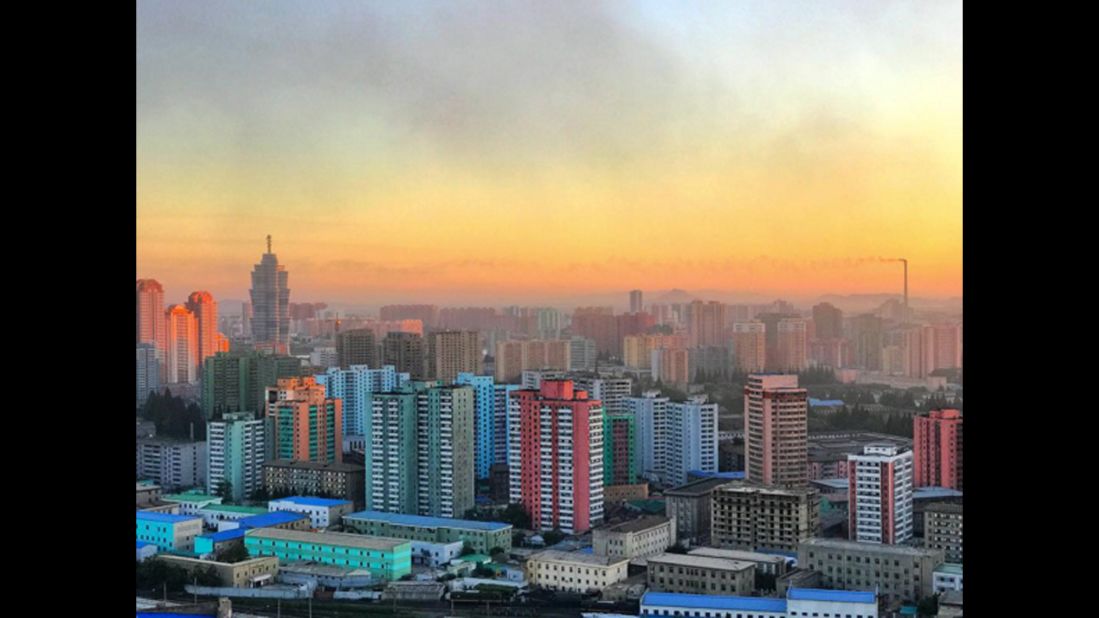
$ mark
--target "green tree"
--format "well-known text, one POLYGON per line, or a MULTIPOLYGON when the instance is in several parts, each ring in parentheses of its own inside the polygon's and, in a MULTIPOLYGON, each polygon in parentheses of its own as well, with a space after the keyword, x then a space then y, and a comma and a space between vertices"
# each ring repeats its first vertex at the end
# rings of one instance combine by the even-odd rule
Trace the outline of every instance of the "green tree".
POLYGON ((223 503, 231 503, 233 499, 233 488, 232 483, 227 476, 220 481, 216 495, 222 498, 223 503))
POLYGON ((562 541, 567 536, 558 530, 550 530, 552 531, 547 531, 542 534, 543 539, 547 547, 554 545, 562 541))
POLYGON ((926 597, 920 600, 917 605, 917 614, 923 616, 934 616, 938 615, 938 594, 932 596, 926 597))
POLYGON ((240 562, 249 559, 250 555, 242 542, 236 542, 219 551, 216 556, 217 561, 221 562, 234 563, 240 562))
POLYGON ((467 541, 465 541, 460 555, 465 556, 470 555, 476 553, 472 545, 467 541))
POLYGON ((218 575, 216 569, 213 565, 209 565, 204 568, 197 569, 192 576, 192 582, 200 586, 218 587, 222 585, 221 579, 218 575))

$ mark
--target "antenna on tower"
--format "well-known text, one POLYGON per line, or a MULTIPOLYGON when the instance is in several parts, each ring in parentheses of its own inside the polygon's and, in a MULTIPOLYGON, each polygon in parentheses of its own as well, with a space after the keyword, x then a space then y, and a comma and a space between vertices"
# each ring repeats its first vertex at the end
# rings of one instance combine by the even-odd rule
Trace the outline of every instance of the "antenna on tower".
POLYGON ((272 237, 269 233, 266 237, 267 251, 267 253, 271 253, 272 237))

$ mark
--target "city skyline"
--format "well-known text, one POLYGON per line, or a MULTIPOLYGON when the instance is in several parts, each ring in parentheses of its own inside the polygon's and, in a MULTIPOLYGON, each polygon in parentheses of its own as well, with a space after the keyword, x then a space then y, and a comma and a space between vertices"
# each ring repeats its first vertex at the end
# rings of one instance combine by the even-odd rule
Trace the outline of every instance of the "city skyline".
POLYGON ((232 4, 141 2, 137 12, 137 270, 170 290, 208 289, 216 298, 246 299, 246 271, 271 233, 297 299, 375 305, 401 301, 475 305, 543 303, 627 290, 722 290, 789 298, 900 292, 900 267, 879 258, 908 258, 912 298, 961 296, 961 4, 951 2, 877 5, 790 3, 691 4, 639 3, 628 13, 603 5, 436 4, 320 3, 308 12, 291 3, 271 3, 262 18, 232 4))

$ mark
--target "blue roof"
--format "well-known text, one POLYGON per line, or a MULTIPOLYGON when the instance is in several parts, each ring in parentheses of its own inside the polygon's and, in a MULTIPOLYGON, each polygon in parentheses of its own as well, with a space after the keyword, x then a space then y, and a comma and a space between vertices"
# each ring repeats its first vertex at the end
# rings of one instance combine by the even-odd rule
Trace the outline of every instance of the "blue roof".
POLYGON ((308 519, 307 515, 285 511, 276 511, 247 517, 237 520, 241 528, 258 528, 269 527, 281 524, 289 523, 303 519, 308 519))
POLYGON ((871 591, 853 591, 799 588, 789 588, 787 598, 793 600, 800 600, 857 603, 872 604, 876 603, 875 593, 871 591))
POLYGON ((150 542, 142 541, 138 540, 137 542, 136 540, 136 548, 134 549, 140 549, 147 546, 155 546, 155 544, 150 542))
POLYGON ((689 476, 695 476, 703 478, 710 478, 729 479, 733 480, 745 478, 745 471, 712 472, 697 470, 691 470, 687 472, 689 476))
POLYGON ((287 501, 308 506, 323 506, 328 507, 351 503, 349 500, 321 498, 317 497, 301 496, 293 496, 274 500, 272 502, 287 501))
POLYGON ((231 529, 203 535, 196 538, 201 538, 210 539, 212 542, 217 543, 237 538, 245 537, 246 529, 242 527, 241 528, 231 529))
POLYGON ((186 521, 201 520, 200 517, 184 515, 177 515, 166 513, 142 511, 136 511, 136 520, 159 523, 178 523, 186 521))
POLYGON ((832 407, 833 406, 841 406, 846 403, 842 400, 823 400, 812 398, 808 398, 808 402, 811 407, 824 406, 832 407))
POLYGON ((578 550, 579 553, 588 554, 593 554, 594 552, 593 550, 594 548, 590 546, 586 547, 585 547, 578 550))
POLYGON ((695 609, 767 611, 785 613, 787 606, 786 600, 770 598, 733 596, 708 595, 656 592, 646 592, 643 596, 641 601, 642 605, 650 605, 670 607, 681 607, 695 609))
POLYGON ((377 520, 400 525, 428 527, 446 527, 482 531, 496 531, 511 528, 510 524, 499 522, 491 522, 402 514, 367 510, 352 514, 346 517, 361 519, 377 520))
POLYGON ((963 497, 963 492, 952 489, 940 487, 915 487, 913 494, 913 499, 932 498, 955 497, 963 497))

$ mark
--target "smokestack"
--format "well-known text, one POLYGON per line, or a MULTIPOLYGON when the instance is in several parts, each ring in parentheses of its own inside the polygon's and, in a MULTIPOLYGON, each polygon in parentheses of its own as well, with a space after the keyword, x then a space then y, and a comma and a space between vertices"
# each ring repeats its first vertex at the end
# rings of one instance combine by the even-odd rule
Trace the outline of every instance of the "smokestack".
POLYGON ((907 322, 909 318, 908 293, 908 259, 900 258, 904 265, 904 321, 907 322))

